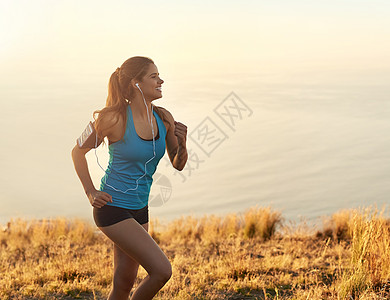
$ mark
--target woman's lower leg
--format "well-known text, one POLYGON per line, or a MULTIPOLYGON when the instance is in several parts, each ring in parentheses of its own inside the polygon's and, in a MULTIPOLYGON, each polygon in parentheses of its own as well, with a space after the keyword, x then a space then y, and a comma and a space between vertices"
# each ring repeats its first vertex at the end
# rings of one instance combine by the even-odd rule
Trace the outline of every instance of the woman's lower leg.
POLYGON ((129 295, 134 283, 134 280, 133 282, 119 283, 114 280, 112 288, 109 295, 108 300, 128 300, 129 295))
POLYGON ((169 271, 164 274, 156 275, 148 275, 143 279, 134 292, 131 298, 131 300, 141 300, 152 299, 158 292, 166 283, 170 278, 172 273, 169 271))

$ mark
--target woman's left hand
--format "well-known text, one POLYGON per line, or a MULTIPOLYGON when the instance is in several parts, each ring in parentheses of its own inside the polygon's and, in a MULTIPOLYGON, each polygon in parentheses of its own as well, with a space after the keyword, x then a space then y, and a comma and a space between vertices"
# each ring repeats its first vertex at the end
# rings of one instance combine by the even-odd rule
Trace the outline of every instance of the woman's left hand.
POLYGON ((186 145, 186 144, 187 126, 179 122, 174 121, 175 126, 174 133, 176 136, 180 147, 185 147, 186 145))

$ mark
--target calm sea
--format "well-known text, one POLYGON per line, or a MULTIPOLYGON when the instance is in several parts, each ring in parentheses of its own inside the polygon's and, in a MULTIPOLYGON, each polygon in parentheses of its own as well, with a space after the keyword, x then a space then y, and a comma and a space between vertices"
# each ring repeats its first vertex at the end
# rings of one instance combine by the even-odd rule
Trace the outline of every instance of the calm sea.
MULTIPOLYGON (((287 221, 319 221, 321 217, 345 209, 376 205, 380 208, 389 203, 390 187, 390 99, 389 72, 339 72, 331 74, 293 73, 266 73, 232 74, 228 76, 200 76, 189 81, 178 78, 165 78, 164 97, 154 102, 169 109, 177 121, 187 124, 189 158, 186 168, 181 172, 175 171, 168 162, 167 155, 161 160, 154 178, 150 202, 150 217, 165 221, 184 216, 223 215, 229 213, 241 213, 254 206, 270 206, 281 213, 287 221)), ((16 85, 3 85, 1 94, 3 111, 0 123, 2 132, 0 218, 0 224, 12 218, 79 217, 92 221, 92 211, 73 168, 70 153, 76 139, 91 118, 93 110, 103 107, 106 95, 106 82, 100 78, 86 83, 70 82, 69 86, 39 84, 19 90, 16 85)), ((95 154, 91 151, 87 156, 93 179, 97 186, 103 171, 97 166, 95 154)), ((98 148, 97 155, 104 166, 107 161, 107 148, 98 148)))

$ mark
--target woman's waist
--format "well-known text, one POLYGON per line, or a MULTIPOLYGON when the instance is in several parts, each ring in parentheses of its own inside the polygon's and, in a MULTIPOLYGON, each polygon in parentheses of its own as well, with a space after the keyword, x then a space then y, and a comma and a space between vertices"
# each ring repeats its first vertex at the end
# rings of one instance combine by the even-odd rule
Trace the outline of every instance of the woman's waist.
POLYGON ((106 185, 100 186, 100 191, 104 191, 112 196, 112 202, 106 203, 109 205, 130 208, 130 209, 139 208, 145 206, 148 202, 150 191, 147 189, 145 190, 139 187, 136 189, 125 189, 121 190, 116 186, 106 185))

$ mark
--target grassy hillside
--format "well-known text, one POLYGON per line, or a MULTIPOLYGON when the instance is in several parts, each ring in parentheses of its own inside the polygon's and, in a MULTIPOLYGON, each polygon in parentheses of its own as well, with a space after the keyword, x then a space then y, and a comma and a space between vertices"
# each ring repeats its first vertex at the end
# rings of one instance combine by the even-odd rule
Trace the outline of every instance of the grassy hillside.
MULTIPOLYGON (((281 214, 269 208, 254 207, 243 214, 231 214, 224 217, 208 216, 201 218, 183 217, 163 226, 158 224, 158 220, 152 220, 150 233, 170 259, 173 269, 173 276, 154 299, 390 299, 390 222, 374 209, 340 211, 324 222, 323 229, 316 232, 305 226, 294 227, 284 224, 281 214)), ((111 285, 113 248, 111 242, 97 230, 94 225, 75 219, 57 219, 47 220, 11 220, 0 233, 0 299, 106 299, 111 285)), ((147 273, 141 266, 135 287, 147 273)))

